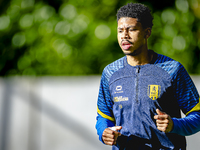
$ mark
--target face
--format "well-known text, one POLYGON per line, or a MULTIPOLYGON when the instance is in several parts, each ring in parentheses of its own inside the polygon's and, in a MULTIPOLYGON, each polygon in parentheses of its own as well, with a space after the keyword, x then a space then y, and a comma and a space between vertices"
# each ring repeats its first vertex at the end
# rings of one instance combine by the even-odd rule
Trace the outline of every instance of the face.
POLYGON ((118 42, 121 48, 125 55, 138 55, 143 49, 147 48, 147 39, 150 35, 151 30, 149 29, 151 28, 143 29, 143 28, 140 22, 138 22, 136 18, 127 17, 123 17, 118 20, 118 42))

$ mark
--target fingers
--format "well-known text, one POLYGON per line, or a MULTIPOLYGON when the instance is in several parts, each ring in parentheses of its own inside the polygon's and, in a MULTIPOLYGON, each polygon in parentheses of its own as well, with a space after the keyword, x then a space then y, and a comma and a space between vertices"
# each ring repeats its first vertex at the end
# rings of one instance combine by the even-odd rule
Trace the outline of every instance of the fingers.
MULTIPOLYGON (((108 128, 106 128, 103 133, 102 137, 105 144, 113 146, 111 145, 115 145, 118 137, 119 136, 122 134, 118 132, 110 129, 108 128)), ((113 129, 119 130, 123 127, 119 126, 114 127, 116 128, 113 127, 113 129)))
POLYGON ((172 130, 173 126, 173 122, 170 123, 170 122, 167 124, 157 124, 157 129, 166 133, 168 133, 172 130))
POLYGON ((168 123, 169 125, 169 120, 168 119, 162 120, 157 119, 156 121, 157 129, 161 131, 166 132, 167 131, 168 123))
POLYGON ((163 132, 167 133, 167 126, 157 126, 157 129, 163 132))
POLYGON ((154 119, 163 120, 167 119, 168 117, 168 115, 166 114, 162 115, 156 115, 155 114, 154 119))
POLYGON ((164 119, 158 119, 157 118, 156 123, 161 125, 166 124, 170 123, 169 122, 168 118, 164 119))
POLYGON ((173 126, 173 122, 170 116, 164 112, 163 112, 158 109, 156 109, 156 111, 158 115, 156 115, 155 114, 154 119, 156 119, 156 121, 157 129, 166 133, 170 132, 172 130, 173 126))
POLYGON ((103 140, 105 144, 110 145, 115 145, 117 140, 118 135, 119 137, 119 132, 108 129, 109 130, 105 129, 107 130, 103 133, 102 137, 103 135, 103 140))
MULTIPOLYGON (((111 145, 111 146, 116 144, 114 133, 110 134, 103 134, 102 137, 105 144, 110 145, 111 145)), ((113 130, 113 132, 114 132, 114 131, 113 130)))

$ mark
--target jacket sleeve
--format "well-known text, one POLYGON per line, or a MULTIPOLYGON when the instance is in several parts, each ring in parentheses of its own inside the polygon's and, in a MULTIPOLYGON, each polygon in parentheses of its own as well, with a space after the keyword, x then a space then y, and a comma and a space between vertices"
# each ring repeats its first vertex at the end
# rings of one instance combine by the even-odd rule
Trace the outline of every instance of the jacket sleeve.
POLYGON ((198 92, 192 80, 185 69, 181 64, 180 66, 173 84, 174 84, 175 92, 175 96, 182 111, 186 116, 187 117, 181 118, 172 118, 174 125, 173 130, 170 132, 172 133, 176 133, 184 136, 191 135, 199 131, 200 131, 200 101, 198 92))
POLYGON ((97 120, 96 125, 97 133, 99 136, 99 140, 103 142, 102 137, 103 132, 106 128, 111 127, 115 125, 115 121, 112 110, 113 103, 110 95, 108 81, 108 77, 106 75, 105 70, 104 68, 104 72, 102 74, 100 86, 98 98, 97 103, 97 120))

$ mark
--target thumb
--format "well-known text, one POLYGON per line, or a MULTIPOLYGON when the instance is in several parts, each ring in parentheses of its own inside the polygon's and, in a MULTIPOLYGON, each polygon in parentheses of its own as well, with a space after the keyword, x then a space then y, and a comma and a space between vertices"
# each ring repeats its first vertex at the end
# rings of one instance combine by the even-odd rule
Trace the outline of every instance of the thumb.
POLYGON ((158 109, 156 109, 156 113, 159 115, 163 115, 166 114, 158 109))
POLYGON ((118 136, 121 136, 121 133, 117 131, 122 129, 122 126, 115 126, 114 129, 115 127, 115 131, 116 131, 118 136))
POLYGON ((115 126, 108 128, 112 130, 114 131, 117 131, 122 129, 122 126, 115 126))
POLYGON ((117 130, 121 130, 122 128, 122 126, 115 126, 116 131, 117 130))

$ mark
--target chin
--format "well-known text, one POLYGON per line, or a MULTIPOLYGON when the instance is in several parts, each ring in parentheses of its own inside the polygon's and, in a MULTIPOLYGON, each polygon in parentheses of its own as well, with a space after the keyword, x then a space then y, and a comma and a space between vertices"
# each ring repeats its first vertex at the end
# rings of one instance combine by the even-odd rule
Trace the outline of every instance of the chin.
POLYGON ((137 54, 137 52, 135 51, 131 52, 133 51, 123 50, 123 52, 125 55, 136 56, 137 54))

